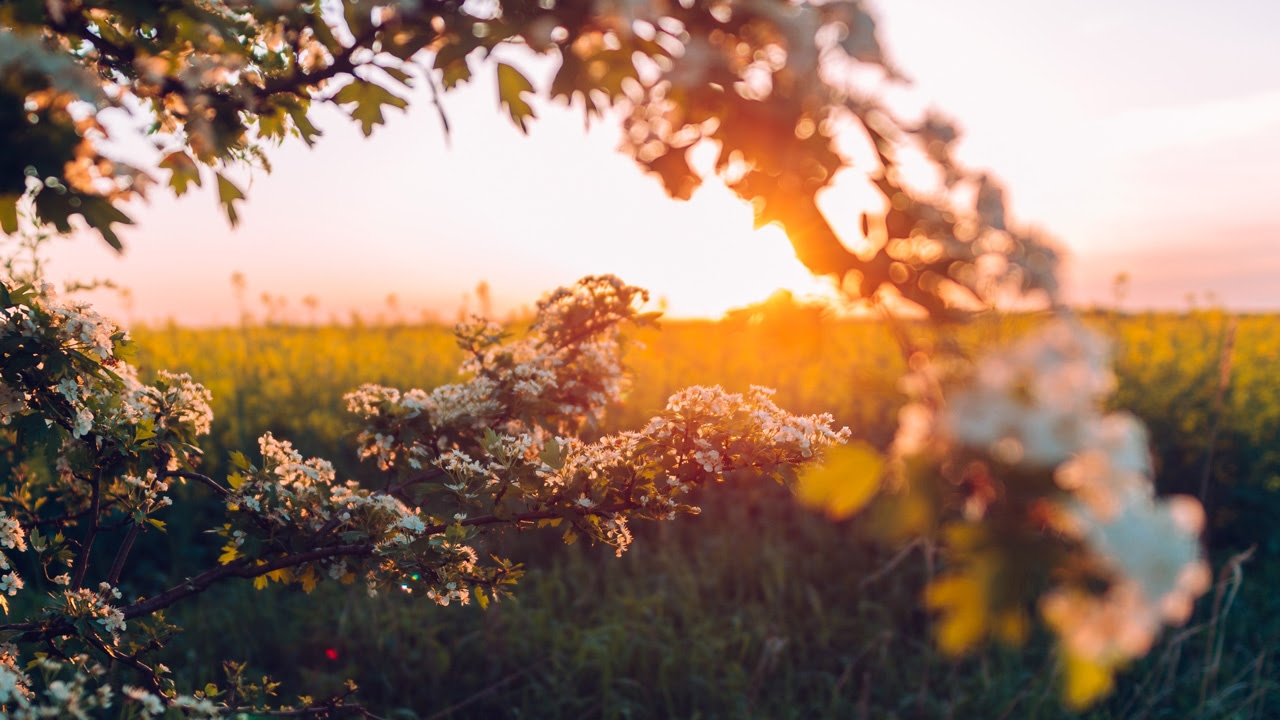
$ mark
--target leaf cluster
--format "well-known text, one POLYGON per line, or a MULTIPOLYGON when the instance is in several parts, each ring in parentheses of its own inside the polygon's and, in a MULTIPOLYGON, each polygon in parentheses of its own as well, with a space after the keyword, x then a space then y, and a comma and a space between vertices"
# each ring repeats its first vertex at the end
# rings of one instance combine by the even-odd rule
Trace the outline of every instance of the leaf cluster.
MULTIPOLYGON (((688 152, 701 142, 718 148, 713 171, 755 209, 758 224, 778 223, 786 230, 801 261, 817 274, 838 276, 855 294, 923 307, 936 316, 978 308, 1028 290, 1054 302, 1056 254, 1037 234, 1014 228, 995 182, 953 162, 956 127, 936 113, 900 117, 881 97, 904 81, 877 41, 875 22, 860 0, 816 3, 703 0, 654 4, 604 0, 497 0, 492 3, 348 0, 339 6, 298 0, 171 0, 163 3, 23 0, 0 7, 0 146, 0 207, 9 208, 31 191, 38 220, 66 233, 75 215, 119 249, 115 225, 130 221, 117 205, 152 184, 155 175, 110 158, 98 112, 121 108, 149 122, 161 181, 177 196, 211 179, 230 222, 245 193, 226 171, 240 163, 270 168, 265 147, 293 134, 311 145, 320 133, 309 117, 319 103, 342 107, 367 135, 386 120, 385 108, 406 108, 405 90, 418 83, 446 93, 479 72, 495 72, 500 105, 518 128, 527 132, 537 96, 575 103, 588 119, 622 116, 623 151, 659 178, 672 197, 687 199, 704 179, 689 165, 688 152), (817 205, 818 196, 854 161, 838 148, 863 143, 870 151, 860 169, 883 202, 864 216, 860 238, 839 238, 817 205), (557 63, 548 87, 537 87, 514 62, 483 62, 509 45, 557 63), (923 155, 934 177, 911 182, 904 167, 923 155)), ((14 231, 13 211, 3 211, 5 231, 14 231)))

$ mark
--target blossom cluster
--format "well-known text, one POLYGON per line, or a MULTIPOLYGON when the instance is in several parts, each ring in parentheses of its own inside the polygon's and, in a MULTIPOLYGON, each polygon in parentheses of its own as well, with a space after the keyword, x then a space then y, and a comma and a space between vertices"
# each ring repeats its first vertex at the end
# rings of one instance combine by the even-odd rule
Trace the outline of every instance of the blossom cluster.
MULTIPOLYGON (((23 551, 27 549, 25 532, 17 520, 11 517, 4 511, 0 509, 0 547, 12 550, 23 551)), ((0 595, 15 596, 24 586, 23 581, 4 552, 0 551, 0 581, 0 595)))
POLYGON ((52 283, 42 281, 31 295, 28 303, 11 305, 0 312, 0 334, 16 334, 30 338, 53 336, 64 346, 85 350, 102 360, 112 356, 118 338, 119 329, 113 322, 94 311, 90 304, 60 297, 52 283))
POLYGON ((16 720, 31 720, 54 717, 86 719, 97 711, 112 708, 115 699, 112 687, 101 681, 107 670, 99 664, 91 662, 87 655, 78 655, 65 662, 48 657, 37 658, 29 668, 57 676, 39 692, 34 688, 30 675, 19 663, 18 650, 13 644, 0 644, 0 708, 6 709, 6 717, 16 720))
POLYGON ((95 591, 86 588, 63 590, 55 606, 65 616, 71 618, 86 618, 94 622, 106 631, 112 644, 117 644, 127 625, 123 613, 109 602, 113 599, 118 601, 121 597, 120 590, 104 582, 99 585, 99 589, 95 591))
POLYGON ((331 462, 317 458, 304 458, 287 442, 268 434, 259 439, 262 467, 244 464, 231 479, 232 488, 225 500, 232 521, 217 532, 226 539, 220 561, 224 564, 271 556, 290 545, 288 539, 313 543, 336 537, 344 540, 342 549, 259 576, 260 587, 270 580, 299 582, 308 590, 325 577, 348 583, 362 579, 371 595, 383 587, 404 584, 409 578, 426 583, 428 594, 454 598, 470 588, 459 586, 459 577, 470 576, 478 558, 473 548, 440 531, 445 520, 426 515, 421 509, 408 505, 398 494, 370 490, 351 480, 339 483, 331 462), (429 525, 436 530, 427 539, 429 525))
POLYGON ((547 514, 568 521, 573 531, 614 547, 619 555, 631 544, 628 518, 669 519, 680 513, 697 513, 700 509, 687 501, 690 490, 732 472, 750 469, 770 475, 818 457, 827 448, 847 440, 849 429, 834 430, 830 415, 796 416, 778 408, 772 400, 772 391, 754 386, 748 394, 730 393, 719 387, 693 386, 671 396, 664 411, 639 430, 608 435, 590 443, 571 437, 548 437, 534 433, 490 436, 483 450, 474 457, 457 449, 444 454, 438 464, 451 478, 443 487, 453 492, 462 507, 491 512, 495 496, 501 492, 506 513, 547 514))
POLYGON ((1104 402, 1115 386, 1106 341, 1073 318, 1055 318, 1009 347, 980 359, 974 368, 960 379, 939 377, 939 373, 923 367, 912 381, 917 388, 944 387, 941 400, 924 397, 903 409, 894 448, 900 473, 911 457, 951 458, 941 468, 969 493, 962 501, 968 522, 979 522, 989 513, 998 512, 1000 499, 1023 496, 1016 506, 1033 524, 1082 549, 1089 572, 1082 576, 1066 575, 1040 599, 1040 611, 1072 659, 1107 671, 1146 653, 1164 624, 1181 624, 1189 617, 1194 600, 1208 588, 1211 577, 1197 541, 1205 519, 1199 502, 1189 497, 1155 498, 1152 465, 1144 426, 1130 413, 1103 411, 1104 402), (1099 593, 1091 580, 1101 580, 1106 589, 1099 593))
POLYGON ((416 388, 405 392, 376 385, 364 385, 346 396, 347 409, 367 423, 357 437, 361 458, 373 458, 383 470, 401 465, 416 470, 432 465, 443 451, 475 448, 486 429, 511 434, 546 432, 561 435, 575 434, 584 424, 598 423, 606 407, 621 400, 628 381, 621 362, 620 326, 625 322, 643 320, 636 308, 648 298, 644 290, 626 285, 614 276, 586 277, 570 288, 562 288, 540 300, 535 321, 526 336, 510 342, 504 329, 482 320, 460 324, 457 330, 459 342, 468 354, 459 371, 467 380, 425 391, 416 388))
POLYGON ((339 482, 330 462, 304 458, 288 443, 269 435, 260 438, 261 468, 241 458, 226 499, 232 521, 219 531, 225 540, 221 562, 245 564, 248 570, 301 543, 344 542, 330 555, 263 572, 259 580, 297 581, 307 588, 324 577, 366 584, 371 592, 394 585, 444 605, 492 597, 518 574, 507 560, 480 560, 484 531, 493 525, 537 523, 561 527, 567 542, 583 536, 623 551, 631 544, 630 519, 664 519, 699 511, 686 497, 692 488, 730 472, 752 469, 781 477, 786 468, 817 458, 826 447, 846 440, 849 430, 833 430, 831 416, 797 417, 775 406, 769 390, 754 388, 744 396, 715 388, 692 387, 673 396, 664 412, 640 430, 584 441, 577 432, 620 399, 625 385, 618 325, 638 317, 636 306, 646 295, 611 276, 587 278, 544 299, 528 336, 512 341, 502 329, 483 321, 463 324, 456 333, 469 354, 459 370, 467 380, 428 391, 365 385, 346 396, 347 408, 367 423, 357 438, 361 455, 394 477, 384 489, 371 491, 351 481, 339 482))
POLYGON ((0 310, 0 347, 8 360, 0 371, 0 425, 10 425, 24 417, 42 417, 46 426, 56 423, 67 430, 71 442, 91 434, 107 438, 133 433, 137 424, 148 421, 172 458, 189 459, 180 446, 190 446, 192 439, 209 433, 212 414, 208 390, 193 381, 189 375, 160 372, 154 386, 140 383, 135 369, 115 356, 129 336, 111 321, 97 313, 86 303, 61 298, 50 283, 8 285, 12 280, 6 278, 9 306, 0 310))
POLYGON ((17 286, 8 292, 8 305, 0 310, 0 344, 8 361, 0 371, 0 424, 9 425, 20 417, 49 409, 74 437, 84 436, 91 429, 95 416, 90 398, 97 384, 93 376, 99 371, 99 363, 112 357, 117 344, 127 338, 113 323, 95 312, 88 304, 60 298, 50 282, 17 286))
POLYGON ((103 716, 102 712, 111 710, 125 717, 137 717, 147 720, 165 717, 170 708, 179 709, 183 717, 210 720, 225 716, 225 708, 220 707, 201 692, 194 695, 159 695, 148 690, 124 684, 119 691, 107 680, 107 669, 84 653, 62 658, 45 655, 37 658, 24 668, 19 663, 18 649, 12 643, 0 644, 0 708, 5 709, 5 717, 14 720, 36 720, 44 718, 75 718, 79 720, 103 716), (33 670, 51 679, 40 688, 36 687, 31 678, 33 670))

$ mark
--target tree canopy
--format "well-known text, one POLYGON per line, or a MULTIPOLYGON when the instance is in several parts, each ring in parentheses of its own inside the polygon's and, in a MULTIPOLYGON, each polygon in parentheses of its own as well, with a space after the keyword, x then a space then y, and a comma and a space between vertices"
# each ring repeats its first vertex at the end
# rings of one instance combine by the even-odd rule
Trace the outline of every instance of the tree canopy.
POLYGON ((816 274, 837 276, 862 297, 885 290, 937 314, 994 300, 1009 291, 1043 290, 1053 299, 1056 256, 1037 236, 1009 224, 1000 189, 986 175, 961 168, 950 157, 958 131, 938 113, 902 117, 881 100, 885 90, 906 81, 880 47, 873 19, 861 2, 554 0, 300 2, 296 0, 160 1, 19 0, 0 4, 0 144, 0 226, 13 233, 21 198, 31 195, 37 220, 66 233, 77 217, 118 249, 117 225, 131 222, 120 204, 156 184, 178 196, 209 183, 233 224, 244 192, 225 171, 243 163, 269 168, 268 147, 291 135, 314 144, 320 134, 309 115, 318 104, 338 104, 370 135, 390 108, 405 108, 405 89, 425 82, 438 98, 478 73, 495 73, 503 112, 524 132, 534 116, 533 96, 570 102, 590 120, 621 118, 624 153, 658 177, 671 197, 687 199, 704 179, 688 163, 688 149, 705 140, 718 146, 714 172, 754 208, 757 223, 783 226, 800 260, 816 274), (864 215, 859 242, 842 242, 820 210, 816 198, 854 159, 841 149, 860 144, 868 151, 858 168, 884 199, 880 210, 864 215), (158 153, 155 169, 144 170, 112 153, 108 110, 143 119, 158 153), (550 82, 540 87, 514 62, 496 61, 491 54, 510 45, 558 61, 550 82), (903 160, 924 155, 935 177, 908 182, 903 160))
MULTIPOLYGON (((1105 341, 1064 312, 1012 345, 976 358, 903 344, 906 403, 886 454, 856 443, 827 416, 794 416, 777 408, 764 388, 740 395, 700 386, 681 391, 643 428, 590 441, 579 436, 603 408, 621 397, 618 325, 648 319, 639 309, 647 294, 610 276, 588 278, 545 299, 528 337, 507 343, 504 329, 484 323, 460 326, 464 381, 429 391, 364 385, 345 398, 363 425, 355 444, 388 477, 378 491, 339 481, 329 461, 305 458, 270 432, 259 438, 260 465, 237 454, 225 482, 195 472, 199 437, 210 430, 208 391, 185 375, 163 373, 147 386, 119 353, 126 335, 86 305, 60 299, 44 279, 12 272, 0 284, 0 453, 12 469, 39 455, 40 469, 10 473, 13 497, 0 499, 0 546, 38 554, 47 582, 65 587, 38 618, 0 625, 0 633, 26 644, 64 638, 137 672, 146 686, 134 701, 215 715, 260 707, 214 707, 211 694, 184 696, 141 660, 162 628, 147 617, 232 577, 313 586, 325 577, 379 588, 423 580, 436 603, 496 600, 519 570, 501 558, 483 562, 468 541, 491 529, 563 526, 566 543, 581 536, 622 549, 630 544, 627 518, 661 519, 698 511, 682 494, 732 472, 751 471, 797 485, 802 500, 844 518, 875 500, 884 538, 935 537, 948 562, 924 591, 943 651, 960 655, 990 637, 1019 645, 1028 635, 1033 605, 1060 643, 1068 704, 1083 706, 1109 691, 1115 671, 1147 652, 1164 625, 1183 623, 1211 580, 1197 544, 1205 513, 1193 498, 1157 499, 1146 431, 1136 418, 1110 409, 1115 384, 1105 341), (227 515, 219 564, 156 594, 120 607, 119 580, 135 539, 167 504, 169 483, 203 483, 227 515), (86 585, 98 530, 129 528, 97 592, 86 585), (75 540, 26 528, 85 528, 75 540), (67 511, 52 517, 41 507, 52 497, 67 511)), ((687 161, 691 148, 705 141, 718 150, 713 173, 754 207, 757 223, 782 225, 802 262, 816 274, 838 276, 849 295, 913 303, 936 318, 1018 299, 1057 306, 1056 255, 1039 237, 1012 222, 997 182, 952 160, 957 130, 938 113, 902 114, 883 99, 904 80, 876 39, 875 24, 861 1, 707 0, 349 0, 340 3, 287 0, 18 0, 0 5, 0 228, 19 233, 22 215, 66 233, 81 221, 121 249, 115 226, 131 222, 121 205, 155 187, 179 195, 209 184, 234 225, 244 192, 227 171, 244 164, 270 169, 269 148, 289 136, 318 141, 311 113, 321 103, 339 106, 370 135, 415 83, 444 94, 481 72, 495 73, 502 112, 527 132, 537 96, 566 101, 593 120, 622 122, 624 152, 657 177, 672 197, 687 199, 704 178, 687 161), (862 171, 884 202, 863 216, 858 243, 838 237, 817 203, 838 172, 862 171), (121 161, 113 134, 132 132, 154 145, 154 168, 121 161), (557 60, 549 83, 533 83, 504 45, 557 60)), ((28 687, 14 653, 0 654, 0 688, 28 687)), ((18 593, 22 577, 14 570, 0 576, 0 592, 18 593)), ((68 657, 76 672, 97 673, 87 654, 68 657)), ((12 702, 39 716, 25 689, 12 702)))

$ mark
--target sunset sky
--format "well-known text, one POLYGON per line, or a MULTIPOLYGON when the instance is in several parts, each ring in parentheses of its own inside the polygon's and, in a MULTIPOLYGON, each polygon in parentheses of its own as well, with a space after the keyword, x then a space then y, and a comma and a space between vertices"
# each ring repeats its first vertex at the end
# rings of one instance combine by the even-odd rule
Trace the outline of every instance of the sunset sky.
MULTIPOLYGON (((262 291, 286 298, 299 319, 304 295, 318 298, 320 319, 381 312, 390 293, 410 317, 427 308, 448 319, 481 279, 490 283, 498 313, 532 303, 543 291, 590 273, 612 272, 665 298, 674 316, 710 315, 763 299, 780 286, 804 295, 823 287, 807 274, 776 227, 753 233, 750 210, 719 183, 707 183, 688 204, 668 201, 659 185, 616 151, 617 128, 603 123, 584 133, 580 112, 544 104, 528 138, 499 114, 491 70, 480 69, 473 83, 442 98, 453 131, 447 143, 430 97, 421 93, 367 140, 334 110, 321 116, 325 136, 314 151, 294 141, 273 152, 274 173, 254 176, 237 230, 230 230, 208 188, 177 201, 154 192, 150 204, 132 209, 139 224, 123 233, 128 251, 120 258, 90 235, 57 242, 51 274, 63 279, 110 278, 133 291, 133 320, 230 323, 238 317, 230 277, 243 272, 253 310, 262 291)), ((1076 302, 1109 301, 1117 272, 1131 276, 1125 308, 1185 308, 1188 294, 1235 309, 1280 309, 1280 45, 1280 3, 1273 0, 1078 2, 883 0, 877 4, 882 43, 911 79, 913 100, 938 107, 966 130, 959 156, 971 166, 991 169, 1004 181, 1016 219, 1046 228, 1070 254, 1066 283, 1076 302)), ((855 215, 861 199, 852 178, 837 183, 821 200, 838 230, 855 215)), ((103 300, 104 307, 124 316, 122 306, 103 300)))

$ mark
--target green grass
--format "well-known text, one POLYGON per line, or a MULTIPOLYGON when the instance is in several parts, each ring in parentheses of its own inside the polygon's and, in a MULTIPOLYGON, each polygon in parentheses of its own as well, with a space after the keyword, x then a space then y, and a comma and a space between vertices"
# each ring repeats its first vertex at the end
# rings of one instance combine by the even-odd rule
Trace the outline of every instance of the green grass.
MULTIPOLYGON (((861 530, 861 519, 836 524, 797 508, 782 488, 743 481, 707 489, 701 516, 638 527, 635 546, 620 559, 602 547, 563 546, 557 536, 531 532, 496 540, 530 569, 513 598, 482 612, 477 607, 436 607, 413 593, 367 598, 362 587, 322 584, 313 595, 272 587, 259 593, 246 584, 221 587, 174 609, 171 619, 186 628, 163 659, 189 688, 219 677, 223 659, 248 660, 251 672, 283 681, 282 697, 335 693, 349 676, 360 684, 359 698, 384 716, 475 718, 1076 718, 1059 703, 1054 655, 1043 633, 1018 650, 993 646, 956 661, 934 650, 920 596, 928 568, 921 545, 887 568, 899 549, 875 545, 861 530)), ((1146 659, 1123 674, 1113 695, 1080 718, 1243 718, 1280 716, 1274 649, 1280 642, 1274 524, 1262 522, 1280 508, 1275 438, 1280 436, 1280 317, 1188 316, 1096 317, 1118 335, 1119 399, 1150 423, 1165 488, 1198 490, 1215 427, 1210 482, 1215 519, 1215 567, 1249 544, 1259 544, 1230 606, 1215 610, 1213 592, 1201 601, 1189 627, 1168 633, 1146 659), (1236 325, 1230 382, 1216 401, 1227 327, 1236 325), (1210 640, 1222 643, 1216 664, 1210 640)), ((458 355, 441 328, 252 329, 139 332, 143 365, 190 371, 214 388, 217 417, 210 460, 269 429, 335 461, 348 473, 368 473, 353 462, 339 397, 361 381, 427 387, 448 380, 458 355)), ((875 324, 817 324, 818 333, 806 332, 795 322, 759 324, 670 323, 628 356, 637 376, 631 399, 610 421, 617 426, 635 426, 679 386, 717 382, 738 390, 755 383, 778 387, 781 406, 800 412, 828 410, 877 445, 891 437, 898 396, 891 383, 903 365, 885 329, 875 324)), ((143 556, 181 577, 209 561, 208 540, 171 531, 175 552, 143 556)), ((965 329, 970 338, 1007 332, 999 327, 965 329)), ((194 497, 179 512, 207 512, 194 497)))

